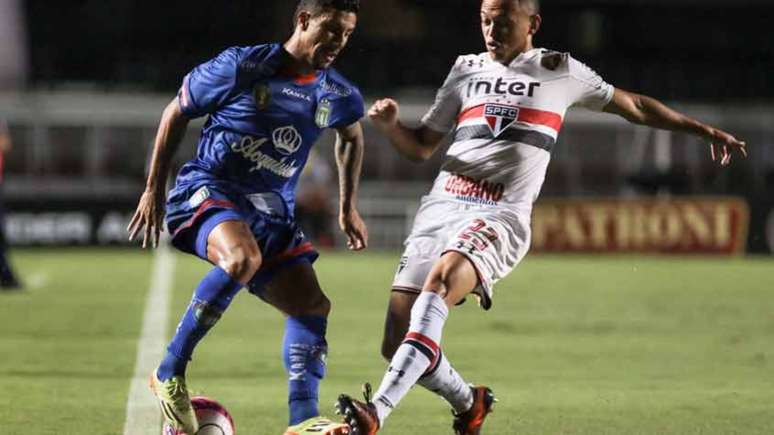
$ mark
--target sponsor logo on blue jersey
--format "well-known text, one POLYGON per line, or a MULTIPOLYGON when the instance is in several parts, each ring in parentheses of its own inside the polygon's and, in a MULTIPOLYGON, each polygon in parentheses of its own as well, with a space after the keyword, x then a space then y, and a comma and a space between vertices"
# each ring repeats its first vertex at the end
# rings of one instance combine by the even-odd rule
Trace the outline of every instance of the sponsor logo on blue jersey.
POLYGON ((320 83, 320 87, 325 91, 336 95, 342 97, 348 97, 352 94, 352 90, 350 89, 328 80, 324 80, 320 83))
POLYGON ((290 88, 285 87, 281 90, 282 94, 295 98, 307 101, 307 102, 311 102, 312 101, 312 97, 300 91, 290 88))
MULTIPOLYGON (((252 172, 265 169, 283 178, 290 178, 294 176, 299 169, 295 160, 291 160, 287 157, 278 160, 260 150, 261 146, 267 142, 269 138, 254 138, 250 136, 244 136, 241 140, 232 143, 230 147, 233 151, 254 164, 249 171, 252 172)), ((279 141, 274 143, 275 147, 280 153, 288 155, 298 150, 301 145, 301 140, 300 136, 293 126, 276 129, 273 134, 279 141)))
POLYGON ((272 134, 273 143, 279 152, 285 155, 289 155, 298 151, 303 142, 302 136, 294 126, 291 125, 283 127, 274 130, 272 134))

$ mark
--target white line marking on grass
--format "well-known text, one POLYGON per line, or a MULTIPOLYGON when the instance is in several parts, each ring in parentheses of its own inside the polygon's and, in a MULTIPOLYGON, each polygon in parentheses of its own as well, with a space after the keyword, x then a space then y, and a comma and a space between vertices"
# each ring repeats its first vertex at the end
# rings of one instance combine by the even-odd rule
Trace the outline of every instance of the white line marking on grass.
POLYGON ((137 345, 136 361, 133 377, 131 381, 126 409, 126 418, 123 431, 123 435, 158 435, 161 430, 161 417, 157 402, 150 391, 148 385, 148 377, 164 355, 167 336, 168 313, 170 304, 172 281, 174 266, 174 256, 171 251, 166 240, 162 240, 155 253, 149 290, 146 298, 144 316, 141 335, 137 345))

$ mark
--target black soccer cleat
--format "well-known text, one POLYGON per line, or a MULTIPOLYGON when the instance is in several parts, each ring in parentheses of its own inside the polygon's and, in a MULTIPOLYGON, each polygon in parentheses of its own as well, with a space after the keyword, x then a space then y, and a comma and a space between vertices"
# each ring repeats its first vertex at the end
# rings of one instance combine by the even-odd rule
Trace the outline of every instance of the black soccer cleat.
POLYGON ((457 414, 453 412, 454 416, 453 428, 455 435, 479 435, 485 419, 487 415, 493 411, 494 404, 497 400, 490 388, 482 386, 472 387, 471 388, 474 398, 472 408, 466 412, 457 414))

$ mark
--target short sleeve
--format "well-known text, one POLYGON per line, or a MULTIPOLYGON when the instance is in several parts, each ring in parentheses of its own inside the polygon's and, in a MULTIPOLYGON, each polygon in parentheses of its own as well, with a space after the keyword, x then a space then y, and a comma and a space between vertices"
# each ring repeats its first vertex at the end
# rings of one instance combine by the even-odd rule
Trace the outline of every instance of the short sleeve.
POLYGON ((422 118, 422 124, 440 133, 447 133, 455 126, 461 107, 461 100, 457 90, 458 75, 456 67, 463 61, 461 56, 452 68, 444 83, 437 93, 434 104, 422 118))
POLYGON ((179 91, 178 96, 183 113, 193 118, 213 113, 226 102, 236 84, 238 67, 240 56, 240 49, 235 46, 226 50, 211 60, 196 67, 183 79, 183 83, 179 91))
POLYGON ((362 119, 365 113, 363 97, 358 90, 353 88, 348 96, 340 101, 336 105, 327 127, 335 129, 348 127, 362 119))
POLYGON ((602 111, 612 99, 614 91, 614 87, 603 80, 603 78, 590 68, 584 64, 569 56, 569 62, 568 66, 569 72, 569 106, 578 105, 596 111, 602 111))

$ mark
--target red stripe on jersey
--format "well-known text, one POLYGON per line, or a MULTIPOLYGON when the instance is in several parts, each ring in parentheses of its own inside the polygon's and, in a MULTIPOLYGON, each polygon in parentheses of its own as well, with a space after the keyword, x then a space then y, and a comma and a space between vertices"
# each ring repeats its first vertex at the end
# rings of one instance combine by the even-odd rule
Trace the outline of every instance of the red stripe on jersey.
MULTIPOLYGON (((518 107, 519 111, 517 121, 549 127, 559 132, 563 121, 561 116, 557 113, 524 107, 518 107)), ((463 110, 458 117, 458 124, 468 119, 484 117, 484 104, 463 110)))
POLYGON ((558 132, 560 131, 562 124, 562 117, 558 114, 551 112, 528 108, 519 107, 518 121, 523 122, 550 127, 558 132))
POLYGON ((458 118, 458 124, 464 121, 469 119, 482 117, 484 112, 484 104, 480 105, 469 108, 462 111, 458 118))
POLYGON ((301 85, 305 85, 313 83, 316 81, 317 77, 316 73, 310 73, 312 74, 302 75, 296 76, 294 80, 296 84, 301 85))
POLYGON ((185 222, 175 231, 174 235, 178 234, 182 231, 186 229, 191 227, 207 210, 213 207, 216 207, 228 209, 236 209, 236 206, 232 202, 225 200, 207 199, 199 206, 197 210, 194 214, 189 220, 185 222))
POLYGON ((314 245, 310 242, 304 242, 304 243, 292 249, 283 252, 277 255, 266 260, 262 266, 262 269, 267 268, 271 268, 276 266, 303 254, 315 251, 314 245))

